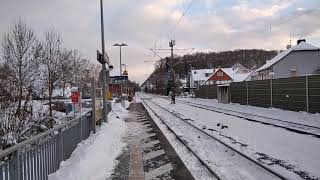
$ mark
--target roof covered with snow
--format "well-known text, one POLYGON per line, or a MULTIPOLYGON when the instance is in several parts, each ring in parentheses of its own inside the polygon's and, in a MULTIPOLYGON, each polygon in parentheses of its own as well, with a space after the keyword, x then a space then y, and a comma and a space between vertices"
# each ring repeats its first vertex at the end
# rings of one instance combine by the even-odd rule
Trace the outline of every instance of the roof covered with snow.
POLYGON ((180 79, 180 82, 183 83, 187 83, 187 79, 180 79))
POLYGON ((191 76, 192 76, 194 81, 204 81, 209 77, 206 77, 206 73, 208 73, 213 74, 214 70, 212 69, 198 69, 196 70, 191 70, 191 76))
POLYGON ((120 76, 120 69, 119 68, 115 68, 111 70, 110 70, 109 74, 110 72, 110 76, 120 76))
POLYGON ((294 46, 287 50, 280 53, 276 56, 270 60, 267 60, 266 64, 265 64, 256 71, 259 71, 263 70, 267 68, 268 68, 281 60, 286 56, 292 52, 295 51, 302 51, 319 50, 319 48, 317 47, 302 41, 298 44, 294 46))
POLYGON ((240 72, 239 70, 241 69, 237 68, 220 68, 216 69, 215 73, 214 73, 208 77, 206 79, 202 84, 205 84, 210 78, 212 76, 217 72, 218 72, 219 69, 226 73, 227 75, 231 77, 233 82, 239 82, 244 81, 250 76, 252 72, 250 71, 246 73, 238 73, 240 72))

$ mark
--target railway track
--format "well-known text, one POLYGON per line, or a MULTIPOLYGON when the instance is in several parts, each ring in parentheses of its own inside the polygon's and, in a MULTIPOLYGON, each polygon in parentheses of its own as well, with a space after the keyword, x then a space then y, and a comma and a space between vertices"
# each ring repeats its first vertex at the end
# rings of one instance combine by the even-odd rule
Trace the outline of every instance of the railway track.
POLYGON ((176 137, 205 167, 213 176, 216 179, 286 179, 285 177, 268 167, 260 163, 256 160, 235 149, 212 135, 208 133, 172 112, 150 100, 151 99, 141 97, 143 104, 158 118, 162 121, 165 125, 176 137), (159 108, 163 113, 158 113, 151 107, 150 103, 159 108), (163 118, 164 114, 171 116, 170 121, 163 118), (175 122, 177 126, 171 125, 175 122), (202 147, 200 151, 198 145, 202 147))
POLYGON ((313 126, 287 121, 275 118, 266 117, 264 116, 247 113, 218 107, 215 107, 207 105, 180 100, 175 100, 178 102, 194 107, 219 113, 237 117, 250 121, 261 123, 274 126, 281 128, 288 129, 286 130, 297 132, 295 133, 310 135, 315 137, 320 138, 320 127, 313 126))

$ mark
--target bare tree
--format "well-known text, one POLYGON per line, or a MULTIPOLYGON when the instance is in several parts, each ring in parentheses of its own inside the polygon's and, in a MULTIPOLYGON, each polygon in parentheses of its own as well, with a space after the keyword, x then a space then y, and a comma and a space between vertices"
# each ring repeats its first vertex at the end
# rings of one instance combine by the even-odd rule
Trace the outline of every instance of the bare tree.
POLYGON ((79 52, 77 50, 73 50, 71 56, 72 70, 72 83, 76 85, 80 85, 80 84, 83 80, 87 74, 87 70, 89 69, 89 61, 81 56, 79 52))
POLYGON ((61 65, 61 77, 59 81, 59 83, 62 87, 63 97, 65 97, 65 90, 66 84, 71 82, 72 75, 72 71, 73 67, 71 55, 72 55, 72 51, 66 50, 64 50, 62 54, 62 59, 64 60, 61 65))
POLYGON ((45 39, 43 43, 43 49, 42 53, 41 60, 43 67, 43 73, 47 84, 49 99, 49 115, 52 119, 52 98, 54 86, 56 82, 62 78, 62 68, 65 63, 65 61, 69 58, 69 54, 66 50, 62 49, 62 39, 60 35, 53 30, 52 30, 45 33, 45 39))
POLYGON ((89 77, 92 78, 94 78, 95 82, 98 83, 99 83, 98 80, 99 82, 99 77, 101 69, 101 65, 99 64, 90 63, 89 66, 89 68, 88 68, 90 72, 88 73, 90 73, 89 77))
POLYGON ((5 74, 11 83, 11 87, 14 87, 10 91, 12 94, 12 96, 18 103, 16 114, 20 116, 21 104, 23 97, 27 89, 28 89, 32 86, 34 81, 38 74, 38 65, 41 48, 41 46, 37 39, 35 32, 25 24, 24 24, 20 19, 6 35, 5 33, 4 39, 2 43, 3 61, 5 68, 5 74))

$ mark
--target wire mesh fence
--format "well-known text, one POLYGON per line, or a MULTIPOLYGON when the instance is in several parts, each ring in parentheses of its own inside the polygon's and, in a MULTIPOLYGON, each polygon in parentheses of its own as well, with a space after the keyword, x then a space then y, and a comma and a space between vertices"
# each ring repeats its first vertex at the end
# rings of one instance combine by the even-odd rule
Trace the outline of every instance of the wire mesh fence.
POLYGON ((56 171, 59 167, 60 162, 67 159, 76 148, 78 143, 88 138, 93 129, 92 124, 92 116, 91 111, 77 118, 76 118, 36 136, 0 152, 0 167, 0 180, 48 180, 48 175, 56 171))

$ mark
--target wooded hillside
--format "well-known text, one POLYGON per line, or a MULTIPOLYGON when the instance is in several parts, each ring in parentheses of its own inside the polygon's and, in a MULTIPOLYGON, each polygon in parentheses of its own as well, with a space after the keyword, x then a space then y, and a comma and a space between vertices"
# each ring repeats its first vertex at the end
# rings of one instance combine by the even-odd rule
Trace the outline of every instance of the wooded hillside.
POLYGON ((239 63, 249 69, 257 68, 263 65, 268 60, 272 58, 278 54, 276 50, 270 51, 255 49, 248 50, 244 49, 245 50, 224 51, 220 52, 216 52, 202 53, 200 52, 180 57, 177 56, 175 59, 166 58, 158 61, 155 65, 155 69, 151 75, 147 80, 153 84, 153 93, 164 94, 169 91, 166 90, 169 77, 167 71, 170 69, 168 65, 166 65, 166 61, 173 67, 176 75, 176 88, 181 86, 178 81, 178 79, 188 78, 188 73, 193 69, 205 69, 223 67, 230 67, 235 64, 239 63))
MULTIPOLYGON (((219 67, 231 67, 234 63, 239 63, 249 69, 253 68, 257 68, 263 65, 268 60, 272 58, 277 55, 277 51, 273 50, 274 51, 270 51, 255 49, 250 50, 244 49, 245 50, 224 51, 220 52, 198 53, 193 54, 181 57, 180 58, 181 63, 177 64, 175 68, 176 73, 182 78, 185 78, 190 70, 191 66, 195 69, 215 68, 219 67)), ((171 62, 170 64, 174 64, 180 60, 176 59, 175 62, 171 62)))

